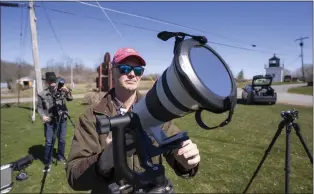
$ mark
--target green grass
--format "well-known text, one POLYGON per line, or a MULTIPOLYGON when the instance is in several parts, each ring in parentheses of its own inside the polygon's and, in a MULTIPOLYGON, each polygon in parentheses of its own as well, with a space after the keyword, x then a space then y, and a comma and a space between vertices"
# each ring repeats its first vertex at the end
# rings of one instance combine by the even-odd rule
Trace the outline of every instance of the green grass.
MULTIPOLYGON (((239 193, 243 191, 263 156, 276 131, 278 125, 281 119, 280 112, 295 107, 299 112, 300 118, 297 122, 300 124, 303 136, 311 152, 313 145, 313 117, 312 108, 284 105, 279 104, 272 106, 255 106, 237 105, 232 122, 224 128, 207 131, 200 128, 196 123, 192 114, 175 121, 182 130, 187 130, 192 141, 196 143, 200 151, 201 161, 199 172, 195 178, 187 180, 176 177, 172 170, 167 166, 167 175, 173 183, 177 193, 183 192, 188 193, 239 193)), ((36 116, 36 122, 32 124, 28 118, 31 114, 30 110, 14 107, 1 109, 1 165, 18 159, 27 155, 30 147, 44 145, 44 132, 41 121, 36 116)), ((285 132, 283 132, 278 139, 257 176, 247 192, 264 193, 268 192, 284 193, 285 132)), ((300 142, 294 132, 291 132, 291 160, 290 193, 312 193, 312 166, 300 142)), ((12 193, 22 192, 27 193, 40 191, 43 163, 37 159, 33 164, 26 168, 29 178, 22 182, 15 182, 16 171, 14 173, 14 185, 12 193)), ((52 192, 69 193, 74 192, 67 184, 63 165, 59 164, 58 166, 53 166, 47 177, 44 190, 45 193, 52 192)), ((76 100, 68 104, 72 118, 75 122, 85 108, 76 100)), ((218 115, 205 113, 203 117, 207 124, 215 125, 226 118, 227 114, 218 115)), ((68 155, 73 133, 73 127, 68 123, 67 144, 66 155, 68 155)))
POLYGON ((280 85, 293 84, 299 84, 303 82, 272 82, 272 85, 280 85))
POLYGON ((298 94, 309 95, 313 96, 313 86, 300 86, 302 87, 290 88, 288 91, 288 93, 293 93, 298 94))
MULTIPOLYGON (((295 84, 299 84, 303 82, 272 82, 271 86, 272 85, 280 85, 295 84)), ((238 88, 242 88, 246 86, 248 84, 252 84, 252 81, 246 81, 244 82, 237 82, 236 84, 238 88)))

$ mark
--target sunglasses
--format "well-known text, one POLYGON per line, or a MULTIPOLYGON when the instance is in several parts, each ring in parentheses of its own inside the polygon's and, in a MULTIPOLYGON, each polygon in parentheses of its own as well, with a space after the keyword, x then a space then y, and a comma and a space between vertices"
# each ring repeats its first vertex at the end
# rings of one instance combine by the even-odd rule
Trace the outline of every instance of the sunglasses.
POLYGON ((144 68, 141 66, 136 66, 136 67, 124 64, 123 65, 119 65, 119 66, 115 68, 118 68, 121 74, 128 74, 133 70, 135 75, 137 76, 141 76, 144 72, 144 68))

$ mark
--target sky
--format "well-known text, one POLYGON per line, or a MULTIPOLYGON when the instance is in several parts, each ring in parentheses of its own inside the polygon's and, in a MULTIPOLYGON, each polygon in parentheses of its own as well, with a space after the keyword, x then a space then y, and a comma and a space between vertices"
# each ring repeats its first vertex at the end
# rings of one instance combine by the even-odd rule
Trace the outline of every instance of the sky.
MULTIPOLYGON (((65 62, 65 56, 82 61, 88 67, 95 68, 103 59, 104 53, 109 52, 112 56, 120 47, 131 47, 135 49, 143 56, 147 63, 145 74, 156 73, 162 73, 171 63, 173 56, 173 50, 174 38, 165 42, 157 38, 158 31, 179 31, 197 35, 206 36, 209 41, 208 45, 221 55, 236 76, 243 68, 245 78, 250 78, 257 74, 265 74, 264 66, 274 54, 280 58, 286 69, 293 71, 301 66, 299 42, 294 41, 301 37, 310 37, 304 40, 304 63, 312 64, 313 46, 313 2, 307 2, 99 2, 101 6, 123 12, 152 18, 182 25, 194 29, 188 29, 172 25, 105 10, 105 13, 101 9, 77 2, 45 2, 38 1, 34 2, 41 7, 36 7, 35 12, 37 21, 38 46, 40 66, 45 67, 50 60, 65 62), (151 30, 145 30, 115 23, 118 33, 106 17, 106 13, 112 21, 141 27, 151 30), (80 15, 66 14, 50 10, 51 9, 59 10, 74 13, 80 15), (53 31, 57 34, 58 41, 55 37, 53 31), (100 20, 92 19, 87 17, 99 18, 100 20), (257 47, 251 47, 252 43, 257 47), (240 47, 246 49, 233 48, 240 47), (225 46, 219 44, 230 45, 225 46)), ((1 7, 1 59, 14 62, 20 57, 27 62, 33 64, 32 43, 29 22, 29 12, 25 9, 19 8, 1 7), (22 46, 20 46, 21 30, 22 28, 22 46)), ((87 1, 85 3, 97 5, 97 2, 87 1)), ((204 70, 213 71, 215 69, 208 69, 204 64, 204 70)))

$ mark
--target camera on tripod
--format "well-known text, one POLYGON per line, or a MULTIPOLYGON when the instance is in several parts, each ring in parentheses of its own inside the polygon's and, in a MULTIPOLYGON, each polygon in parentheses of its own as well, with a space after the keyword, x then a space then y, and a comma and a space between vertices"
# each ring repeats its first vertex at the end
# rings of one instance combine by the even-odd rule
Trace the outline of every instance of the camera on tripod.
POLYGON ((65 92, 61 90, 65 83, 66 82, 64 78, 60 77, 57 80, 55 90, 53 96, 54 98, 59 100, 60 98, 60 100, 64 98, 65 98, 65 92))
POLYGON ((283 117, 286 121, 287 120, 291 122, 294 121, 294 120, 299 118, 298 111, 297 111, 293 109, 286 111, 282 111, 281 113, 282 119, 283 117))
POLYGON ((254 179, 257 175, 265 160, 267 156, 270 152, 273 146, 281 133, 283 129, 285 129, 286 135, 286 140, 285 167, 285 194, 289 194, 289 190, 290 176, 289 177, 290 169, 290 136, 292 129, 294 129, 306 153, 310 160, 311 164, 313 164, 313 158, 311 153, 301 133, 301 130, 299 125, 295 120, 299 117, 298 113, 295 109, 291 109, 287 111, 282 111, 280 114, 283 119, 282 120, 279 124, 276 132, 268 147, 265 152, 264 156, 263 157, 256 169, 252 177, 246 187, 243 193, 246 193, 254 179))

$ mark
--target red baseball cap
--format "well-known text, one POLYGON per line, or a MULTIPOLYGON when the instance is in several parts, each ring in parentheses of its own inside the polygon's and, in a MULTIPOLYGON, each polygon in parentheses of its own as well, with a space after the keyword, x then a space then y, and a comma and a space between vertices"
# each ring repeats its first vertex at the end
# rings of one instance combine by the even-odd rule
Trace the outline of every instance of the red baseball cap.
POLYGON ((146 64, 145 60, 143 59, 135 49, 131 48, 122 48, 118 50, 115 54, 113 58, 113 65, 119 63, 125 59, 126 58, 130 56, 134 56, 138 58, 139 59, 142 66, 145 66, 146 64))

